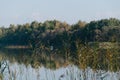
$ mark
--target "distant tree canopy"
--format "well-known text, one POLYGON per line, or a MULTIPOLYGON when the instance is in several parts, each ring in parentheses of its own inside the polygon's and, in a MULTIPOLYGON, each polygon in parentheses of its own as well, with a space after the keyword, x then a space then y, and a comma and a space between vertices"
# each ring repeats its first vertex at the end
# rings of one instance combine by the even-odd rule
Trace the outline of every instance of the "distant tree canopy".
POLYGON ((8 28, 2 27, 0 27, 0 45, 31 45, 33 48, 37 46, 37 47, 41 45, 48 46, 52 45, 56 47, 54 48, 59 48, 59 49, 64 47, 68 45, 69 43, 69 48, 74 48, 75 50, 76 45, 76 41, 82 42, 82 43, 98 41, 101 42, 105 42, 109 41, 113 42, 118 41, 119 43, 120 39, 120 20, 113 18, 109 18, 111 19, 104 19, 96 21, 92 21, 89 23, 84 22, 82 21, 78 21, 76 24, 70 25, 65 22, 61 22, 56 20, 50 21, 45 21, 44 23, 40 23, 36 21, 34 21, 30 24, 28 23, 21 25, 15 25, 11 24, 8 28))
POLYGON ((120 37, 119 39, 120 35, 120 20, 113 18, 109 18, 111 19, 104 19, 97 21, 92 21, 86 25, 84 29, 83 28, 84 41, 86 39, 88 41, 98 41, 103 42, 112 41, 120 41, 120 37), (113 39, 114 37, 114 40, 113 39))

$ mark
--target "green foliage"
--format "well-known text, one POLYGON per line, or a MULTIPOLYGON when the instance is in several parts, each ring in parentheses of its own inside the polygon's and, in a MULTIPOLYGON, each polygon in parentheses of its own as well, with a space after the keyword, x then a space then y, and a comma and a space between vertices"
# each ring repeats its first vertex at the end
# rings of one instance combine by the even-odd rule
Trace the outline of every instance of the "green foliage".
MULTIPOLYGON (((101 69, 103 68, 98 65, 102 65, 107 68, 108 67, 113 68, 113 66, 110 66, 112 65, 114 60, 108 60, 111 64, 111 65, 108 65, 106 60, 104 59, 108 59, 109 55, 107 51, 108 50, 93 50, 92 48, 88 47, 88 43, 93 42, 120 42, 120 20, 113 18, 109 18, 111 19, 104 19, 97 21, 92 21, 89 23, 84 22, 80 21, 77 23, 73 25, 70 25, 65 22, 61 22, 56 20, 50 21, 45 21, 44 23, 40 23, 36 21, 34 21, 30 24, 28 23, 21 25, 15 25, 11 24, 10 27, 6 28, 2 27, 0 29, 0 46, 15 45, 26 45, 31 47, 34 53, 33 56, 37 57, 41 56, 41 61, 47 64, 45 58, 46 59, 47 58, 47 62, 50 62, 54 61, 54 60, 50 61, 49 60, 49 58, 51 59, 52 55, 58 54, 60 58, 61 57, 64 58, 64 62, 65 62, 69 61, 79 65, 80 67, 84 68, 88 66, 95 68, 99 68, 101 69), (53 49, 51 52, 50 48, 52 45, 53 49), (104 53, 104 55, 101 55, 101 53, 104 53), (51 57, 48 58, 48 57, 49 56, 51 57)), ((30 62, 33 64, 35 64, 40 65, 33 61, 30 62)), ((115 56, 118 55, 119 50, 116 54, 111 54, 115 56)), ((94 45, 96 48, 96 46, 100 47, 98 45, 94 45)), ((39 59, 35 61, 40 62, 39 61, 39 59)), ((113 52, 115 51, 111 51, 109 52, 113 52)), ((114 66, 116 67, 116 63, 114 66)))
MULTIPOLYGON (((84 29, 83 28, 83 33, 81 33, 85 36, 83 36, 84 40, 87 39, 86 41, 90 41, 88 42, 93 41, 98 41, 103 42, 108 41, 112 41, 112 37, 114 36, 115 38, 119 38, 120 30, 120 20, 113 18, 109 18, 111 19, 105 19, 98 21, 92 21, 86 25, 84 29), (118 35, 116 35, 116 33, 117 31, 118 35)), ((114 41, 119 41, 119 39, 118 39, 114 41)))

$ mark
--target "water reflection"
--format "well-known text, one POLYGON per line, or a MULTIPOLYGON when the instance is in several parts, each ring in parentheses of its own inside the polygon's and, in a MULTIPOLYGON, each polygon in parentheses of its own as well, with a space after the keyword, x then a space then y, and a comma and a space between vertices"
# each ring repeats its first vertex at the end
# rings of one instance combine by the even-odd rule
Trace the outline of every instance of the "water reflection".
POLYGON ((6 59, 10 61, 12 63, 16 62, 20 64, 22 64, 22 63, 26 65, 27 67, 29 64, 34 68, 38 68, 40 66, 44 66, 48 68, 58 68, 66 64, 66 63, 63 62, 65 61, 63 57, 61 57, 58 55, 54 55, 54 59, 53 57, 49 58, 51 57, 46 53, 44 53, 34 54, 34 51, 33 51, 29 49, 1 49, 0 52, 0 60, 6 59))
MULTIPOLYGON (((46 65, 41 65, 39 66, 39 63, 33 63, 38 61, 40 61, 38 60, 42 61, 41 59, 32 57, 32 54, 30 50, 0 50, 0 78, 4 80, 120 80, 120 71, 116 72, 105 71, 101 70, 93 70, 90 68, 89 67, 84 70, 82 69, 80 69, 74 65, 69 65, 66 67, 61 67, 57 69, 51 69, 46 67, 42 67, 46 65), (38 64, 38 67, 36 68, 33 67, 33 65, 35 65, 38 64)), ((49 65, 48 63, 47 65, 49 65)))

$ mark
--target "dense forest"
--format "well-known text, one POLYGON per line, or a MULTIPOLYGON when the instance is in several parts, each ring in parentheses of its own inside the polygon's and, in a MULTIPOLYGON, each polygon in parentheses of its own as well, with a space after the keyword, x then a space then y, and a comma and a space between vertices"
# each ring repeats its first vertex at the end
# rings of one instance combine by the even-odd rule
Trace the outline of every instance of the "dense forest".
MULTIPOLYGON (((90 42, 96 42, 100 43, 105 42, 118 43, 119 45, 120 39, 120 21, 119 19, 112 18, 108 19, 104 19, 96 21, 92 21, 88 23, 83 21, 78 21, 76 24, 70 25, 65 22, 61 22, 56 20, 46 21, 43 23, 35 21, 34 20, 31 24, 27 23, 22 25, 17 25, 11 24, 8 28, 4 27, 0 27, 0 47, 14 45, 12 46, 20 45, 25 46, 29 46, 34 52, 34 56, 45 55, 50 55, 46 53, 51 53, 51 55, 56 54, 60 54, 58 55, 64 57, 66 63, 69 60, 76 63, 75 64, 81 65, 79 66, 81 67, 85 67, 90 66, 90 67, 103 69, 104 68, 102 67, 111 69, 114 67, 115 71, 116 69, 120 69, 120 64, 118 61, 120 60, 119 55, 120 57, 120 50, 116 50, 110 49, 111 50, 105 49, 107 50, 101 49, 92 49, 89 45, 90 42), (112 63, 109 66, 108 64, 108 60, 112 63), (112 62, 109 60, 111 60, 111 55, 112 55, 113 60, 112 62), (103 54, 94 54, 96 53, 105 53, 103 54), (114 61, 117 63, 113 65, 114 61), (115 60, 114 59, 115 57, 117 59, 115 60), (98 65, 103 65, 101 66, 98 65), (106 59, 107 57, 107 61, 106 59)), ((44 58, 44 56, 41 57, 44 58)), ((44 60, 43 58, 42 62, 44 60)))
POLYGON ((35 44, 42 44, 46 46, 48 46, 53 45, 55 48, 62 47, 64 43, 70 43, 75 44, 76 41, 81 41, 82 43, 95 42, 93 41, 104 42, 113 42, 120 41, 120 20, 113 18, 109 18, 111 19, 104 19, 97 21, 92 21, 89 23, 84 22, 80 21, 79 20, 76 24, 70 25, 65 22, 61 22, 56 20, 50 21, 45 21, 44 23, 40 23, 36 21, 33 21, 31 24, 27 23, 22 25, 18 25, 10 24, 10 26, 8 28, 4 27, 0 27, 0 44, 3 45, 32 45, 30 46, 35 47, 35 44))

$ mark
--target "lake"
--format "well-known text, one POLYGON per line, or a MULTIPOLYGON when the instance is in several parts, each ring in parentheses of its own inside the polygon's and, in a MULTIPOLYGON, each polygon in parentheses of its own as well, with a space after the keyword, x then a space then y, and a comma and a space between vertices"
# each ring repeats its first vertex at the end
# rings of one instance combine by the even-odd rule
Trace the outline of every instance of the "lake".
POLYGON ((77 65, 70 64, 66 66, 62 66, 58 68, 52 68, 46 67, 43 65, 41 65, 37 67, 32 67, 34 66, 30 64, 32 56, 31 58, 31 54, 32 55, 31 51, 27 50, 0 50, 0 78, 4 80, 120 80, 120 71, 112 72, 113 71, 98 70, 94 70, 89 67, 88 67, 85 69, 81 69, 76 66, 77 65))

